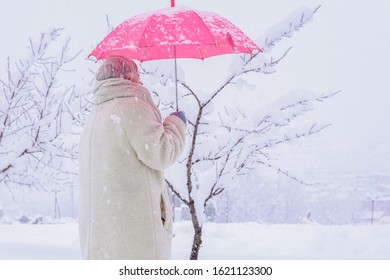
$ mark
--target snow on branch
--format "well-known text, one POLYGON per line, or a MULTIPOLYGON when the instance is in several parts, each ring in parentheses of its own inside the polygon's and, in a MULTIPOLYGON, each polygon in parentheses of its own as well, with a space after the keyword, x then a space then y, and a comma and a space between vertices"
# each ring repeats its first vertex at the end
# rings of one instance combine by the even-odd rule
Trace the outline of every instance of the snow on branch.
POLYGON ((296 11, 289 16, 281 22, 274 26, 269 29, 267 35, 257 40, 260 46, 265 53, 271 51, 274 46, 284 38, 288 38, 292 36, 296 31, 298 31, 311 21, 315 13, 320 9, 321 5, 311 8, 304 7, 296 11))
POLYGON ((57 49, 55 43, 60 36, 61 29, 53 28, 41 34, 37 41, 30 39, 27 58, 21 59, 12 64, 9 57, 6 71, 8 80, 1 80, 0 96, 3 101, 0 105, 0 154, 2 159, 0 163, 0 172, 3 182, 7 184, 39 185, 43 178, 60 178, 59 174, 77 173, 63 169, 63 157, 74 162, 77 149, 77 145, 71 141, 65 141, 65 136, 70 130, 72 123, 71 107, 78 103, 74 86, 64 86, 59 81, 63 72, 68 71, 64 67, 69 63, 74 60, 77 55, 69 55, 69 38, 57 49), (52 175, 40 176, 43 172, 48 172, 52 175))

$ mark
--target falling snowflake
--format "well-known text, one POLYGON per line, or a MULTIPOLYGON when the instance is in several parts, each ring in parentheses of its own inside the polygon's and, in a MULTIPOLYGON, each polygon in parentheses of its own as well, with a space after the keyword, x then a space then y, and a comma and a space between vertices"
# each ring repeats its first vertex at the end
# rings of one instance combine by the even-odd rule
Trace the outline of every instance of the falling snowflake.
POLYGON ((120 116, 114 114, 110 116, 110 117, 114 124, 118 124, 121 123, 122 119, 120 116))

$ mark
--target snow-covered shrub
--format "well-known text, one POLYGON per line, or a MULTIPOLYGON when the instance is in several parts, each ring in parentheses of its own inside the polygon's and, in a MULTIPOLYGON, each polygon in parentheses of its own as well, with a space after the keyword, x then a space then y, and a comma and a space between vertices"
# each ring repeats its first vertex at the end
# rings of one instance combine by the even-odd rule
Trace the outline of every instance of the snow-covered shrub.
POLYGON ((30 222, 31 220, 31 219, 28 215, 24 214, 22 214, 18 219, 19 222, 23 224, 26 224, 30 222))

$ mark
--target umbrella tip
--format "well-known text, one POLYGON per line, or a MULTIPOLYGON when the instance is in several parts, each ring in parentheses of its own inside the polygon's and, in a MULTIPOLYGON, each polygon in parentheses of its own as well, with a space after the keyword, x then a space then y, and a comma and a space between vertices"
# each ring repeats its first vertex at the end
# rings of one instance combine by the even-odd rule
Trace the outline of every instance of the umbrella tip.
POLYGON ((175 0, 171 0, 171 7, 175 7, 175 0))

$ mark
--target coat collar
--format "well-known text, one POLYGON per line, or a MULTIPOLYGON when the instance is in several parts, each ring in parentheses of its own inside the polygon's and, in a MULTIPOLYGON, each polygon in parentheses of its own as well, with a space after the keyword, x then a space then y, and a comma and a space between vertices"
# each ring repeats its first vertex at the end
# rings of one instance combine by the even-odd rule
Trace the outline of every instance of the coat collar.
POLYGON ((141 85, 122 78, 114 78, 101 81, 97 81, 94 92, 94 104, 98 105, 117 98, 132 97, 137 97, 142 99, 148 103, 153 104, 149 91, 141 85))

